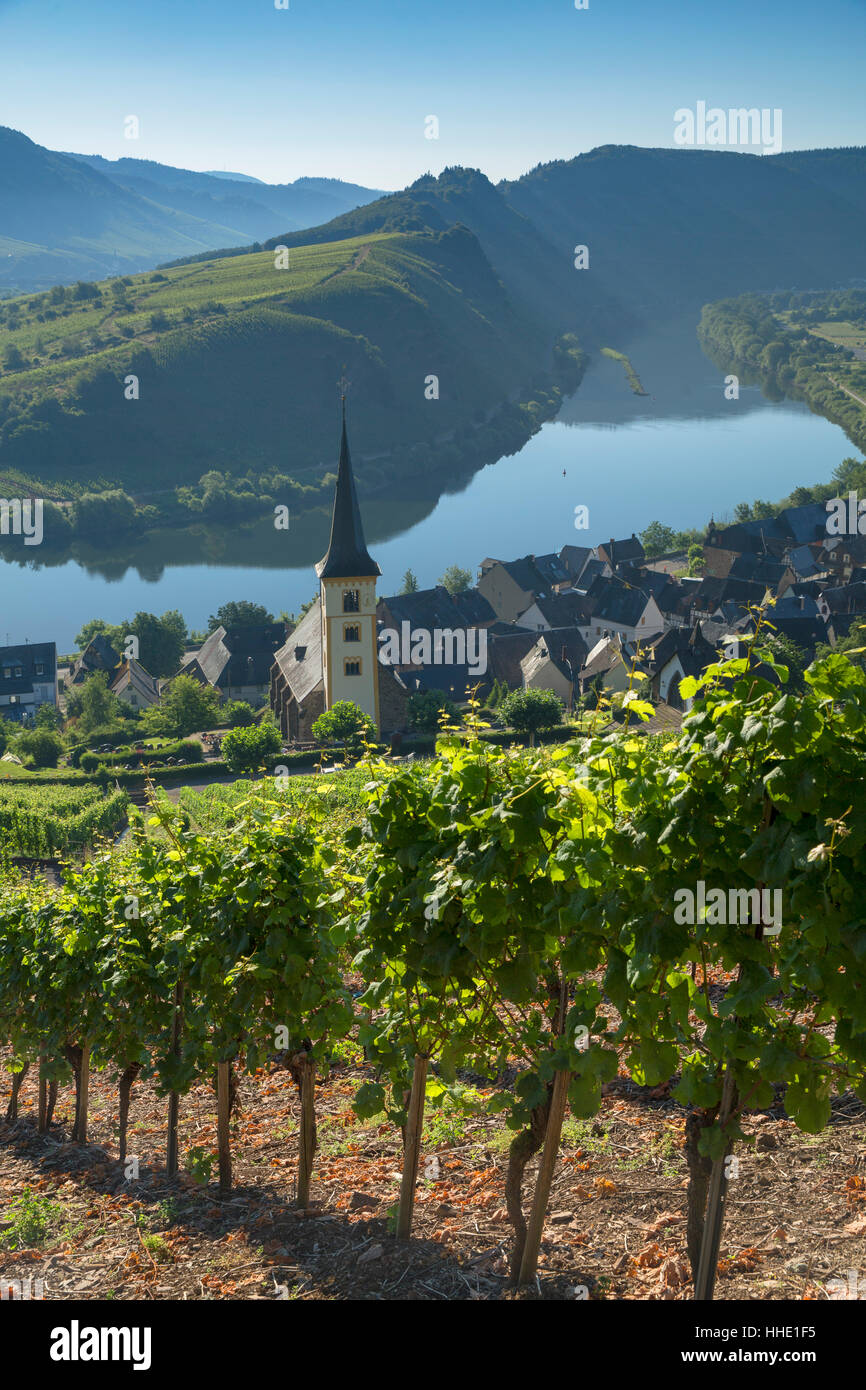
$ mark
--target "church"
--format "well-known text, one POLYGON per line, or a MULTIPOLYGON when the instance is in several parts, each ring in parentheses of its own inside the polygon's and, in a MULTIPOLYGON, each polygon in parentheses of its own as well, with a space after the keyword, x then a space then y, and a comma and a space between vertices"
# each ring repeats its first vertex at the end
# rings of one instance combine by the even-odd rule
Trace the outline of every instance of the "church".
POLYGON ((270 704, 282 733, 288 741, 311 742, 313 725, 321 713, 339 701, 352 701, 371 717, 379 735, 405 730, 407 691, 398 674, 378 661, 377 597, 376 583, 381 571, 367 551, 350 457, 344 398, 343 402, 342 435, 329 546, 326 554, 316 567, 320 595, 274 657, 270 683, 270 704))

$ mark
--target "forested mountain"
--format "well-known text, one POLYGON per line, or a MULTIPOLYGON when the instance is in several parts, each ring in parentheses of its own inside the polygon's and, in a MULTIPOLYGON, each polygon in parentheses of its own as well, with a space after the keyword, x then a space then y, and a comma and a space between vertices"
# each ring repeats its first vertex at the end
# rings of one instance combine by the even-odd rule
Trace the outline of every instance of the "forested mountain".
MULTIPOLYGON (((866 276, 866 246, 862 218, 866 188, 866 151, 860 149, 816 151, 779 157, 699 149, 644 149, 632 146, 605 146, 571 160, 541 165, 517 180, 493 185, 479 171, 456 168, 421 178, 405 191, 389 195, 303 233, 305 245, 378 231, 436 229, 462 221, 474 232, 507 288, 558 329, 576 327, 590 337, 599 322, 608 330, 700 307, 710 300, 742 292, 845 284, 866 276), (578 271, 574 264, 576 246, 588 246, 589 268, 578 271)), ((288 229, 267 244, 302 242, 288 229)))
POLYGON ((330 180, 306 179, 278 187, 179 170, 137 159, 113 161, 51 152, 18 132, 0 126, 0 290, 26 292, 82 279, 91 280, 153 268, 159 261, 266 237, 285 225, 295 228, 324 219, 377 195, 375 191, 330 180))
MULTIPOLYGON (((96 284, 82 284, 0 304, 0 491, 12 496, 23 489, 60 499, 120 488, 135 498, 139 509, 116 515, 131 528, 252 516, 280 501, 296 509, 319 506, 329 494, 328 472, 333 468, 336 383, 345 372, 351 380, 357 475, 361 488, 374 489, 389 481, 475 467, 521 444, 579 382, 584 361, 573 340, 557 342, 515 306, 471 231, 454 226, 438 233, 393 233, 292 250, 290 267, 278 270, 273 252, 259 252, 96 284)), ((124 533, 113 525, 92 538, 106 544, 124 533)))

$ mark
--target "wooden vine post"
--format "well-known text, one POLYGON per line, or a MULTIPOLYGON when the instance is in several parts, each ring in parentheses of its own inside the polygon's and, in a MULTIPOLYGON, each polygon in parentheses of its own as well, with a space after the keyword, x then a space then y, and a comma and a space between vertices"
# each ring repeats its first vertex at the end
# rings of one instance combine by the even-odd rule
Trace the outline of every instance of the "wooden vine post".
POLYGON ((126 1160, 127 1152, 128 1119, 132 1087, 140 1071, 140 1063, 132 1063, 122 1073, 119 1084, 119 1163, 124 1164, 126 1160))
POLYGON ((298 1089, 301 1107, 301 1114, 296 1202, 301 1210, 308 1206, 317 1138, 315 1099, 315 1085, 316 1073, 315 1062, 310 1044, 305 1040, 304 1046, 297 1052, 291 1055, 288 1066, 291 1075, 298 1089))
POLYGON ((543 1151, 535 1188, 519 1275, 519 1284, 530 1283, 536 1276, 538 1258, 556 1160, 558 1155, 571 1075, 570 1071, 558 1071, 555 1076, 543 1151))
MULTIPOLYGON (((729 1150, 727 1146, 724 1154, 714 1162, 709 1187, 698 1271, 695 1281, 694 1301, 711 1301, 713 1297, 724 1218, 728 1182, 727 1175, 727 1163, 729 1150)), ((717 1124, 722 1128, 728 1123, 734 1100, 735 1088, 734 1072, 730 1063, 726 1070, 717 1124)))
MULTIPOLYGON (((176 1176, 178 1171, 179 1092, 171 1090, 168 1100, 166 1170, 168 1176, 176 1176)), ((183 1021, 183 983, 177 982, 175 989, 171 1047, 172 1057, 176 1060, 180 1059, 183 1021)))
POLYGON ((38 1104, 38 1133, 43 1134, 47 1132, 48 1123, 48 1084, 45 1072, 45 1056, 40 1054, 39 1063, 38 1104))
POLYGON ((396 1232, 397 1239, 408 1240, 411 1232, 424 1117, 426 1083, 429 1058, 425 1055, 415 1055, 413 1077, 405 1132, 404 1157, 396 1232))
POLYGON ((217 1115, 219 1186, 220 1195, 226 1196, 231 1192, 232 1176, 232 1166, 229 1129, 231 1106, 231 1062, 227 1060, 218 1062, 217 1067, 217 1115))
POLYGON ((74 1141, 83 1145, 87 1143, 90 1067, 90 1046, 87 1042, 81 1045, 77 1077, 78 1082, 75 1127, 73 1135, 74 1141))

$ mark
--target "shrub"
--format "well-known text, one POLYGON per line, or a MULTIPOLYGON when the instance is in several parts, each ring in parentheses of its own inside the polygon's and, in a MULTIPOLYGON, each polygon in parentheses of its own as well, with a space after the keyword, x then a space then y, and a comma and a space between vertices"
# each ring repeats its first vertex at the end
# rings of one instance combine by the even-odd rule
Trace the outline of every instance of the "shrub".
POLYGON ((231 701, 224 707, 224 715, 230 728, 247 727, 253 724, 255 720, 255 715, 251 705, 244 701, 231 701))
POLYGON ((314 737, 327 744, 359 738, 362 731, 373 732, 373 723, 369 716, 353 701, 339 701, 317 718, 312 727, 314 737))
POLYGON ((224 758, 233 772, 253 771, 264 764, 269 755, 277 752, 281 745, 281 736, 275 725, 269 723, 264 725, 230 730, 222 739, 222 750, 224 758))
POLYGON ((55 731, 37 728, 20 734, 15 742, 15 751, 19 756, 29 758, 34 767, 56 767, 64 748, 63 740, 55 731))

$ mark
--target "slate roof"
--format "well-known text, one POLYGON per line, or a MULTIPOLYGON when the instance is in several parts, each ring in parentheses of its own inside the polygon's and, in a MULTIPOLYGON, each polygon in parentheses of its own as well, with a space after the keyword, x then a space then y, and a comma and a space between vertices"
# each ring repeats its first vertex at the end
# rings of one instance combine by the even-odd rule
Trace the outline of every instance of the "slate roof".
POLYGON ((692 607, 702 611, 711 612, 722 606, 726 601, 732 601, 737 604, 760 603, 766 591, 766 584, 749 580, 726 577, 705 576, 697 588, 692 601, 692 607))
POLYGON ((538 640, 538 634, 527 630, 517 631, 513 630, 506 635, 490 634, 488 641, 488 679, 503 682, 511 689, 522 688, 523 682, 521 666, 522 659, 538 640))
POLYGON ((645 551, 639 539, 632 533, 631 537, 619 541, 612 539, 597 546, 596 551, 599 558, 608 560, 613 567, 643 560, 645 556, 645 551))
POLYGON ((345 406, 345 399, 343 403, 342 435, 329 546, 326 554, 315 568, 320 579, 377 576, 382 572, 367 551, 349 452, 345 406))
POLYGON ((71 684, 79 684, 95 671, 113 672, 122 659, 105 636, 100 633, 95 636, 74 663, 71 678, 71 684))
POLYGON ((596 559, 589 559, 585 565, 575 586, 578 591, 585 593, 589 592, 596 580, 605 576, 605 572, 609 571, 609 567, 604 560, 596 559))
MULTIPOLYGON (((221 626, 211 633, 194 658, 209 684, 222 688, 229 686, 266 685, 268 681, 275 653, 285 639, 285 625, 281 623, 259 624, 227 630, 221 626)), ((181 673, 186 673, 185 666, 181 673)))
POLYGON ((535 673, 548 662, 552 662, 567 680, 576 684, 588 652, 587 644, 575 630, 567 628, 563 630, 548 630, 539 634, 534 645, 521 660, 521 669, 527 685, 535 673))
POLYGON ((667 664, 676 657, 679 661, 685 676, 697 676, 709 665, 718 659, 717 648, 705 639, 700 624, 695 624, 690 633, 683 629, 670 629, 661 635, 651 646, 650 662, 656 673, 661 672, 667 664))
POLYGON ((477 671, 471 672, 467 664, 431 664, 418 669, 403 670, 396 674, 409 693, 431 690, 440 691, 455 702, 465 701, 478 686, 487 691, 490 687, 489 672, 481 676, 477 671))
MULTIPOLYGON (((590 620, 591 606, 587 597, 571 589, 560 593, 539 597, 532 606, 537 607, 543 618, 551 628, 568 628, 577 625, 586 625, 590 620)), ((520 623, 525 614, 521 614, 516 621, 520 623)))
POLYGON ((600 591, 596 600, 594 588, 593 599, 594 605, 592 614, 593 622, 597 625, 601 623, 622 626, 637 627, 647 606, 647 597, 636 589, 613 580, 608 580, 604 589, 600 591))
POLYGON ((628 565, 618 567, 617 576, 622 580, 652 596, 663 612, 674 611, 682 597, 682 588, 671 575, 662 571, 640 568, 628 565))
POLYGON ((559 553, 559 557, 564 567, 573 580, 578 580, 585 566, 592 556, 592 550, 588 547, 568 545, 563 546, 559 553))
POLYGON ((859 581, 845 586, 837 586, 825 588, 822 595, 833 614, 866 613, 866 582, 859 581))
MULTIPOLYGON (((758 582, 775 590, 787 571, 787 564, 763 553, 739 554, 734 560, 729 571, 728 577, 758 582)), ((811 563, 813 559, 810 551, 805 547, 808 559, 811 563)))
POLYGON ((549 553, 544 555, 533 557, 536 568, 542 576, 549 588, 559 584, 567 583, 571 577, 570 572, 558 553, 549 553))
POLYGON ((320 599, 317 597, 296 628, 274 655, 273 660, 277 664, 293 695, 299 704, 323 682, 323 664, 320 599))
POLYGON ((474 588, 453 596, 440 584, 434 588, 381 599, 377 611, 386 623, 398 626, 404 621, 409 621, 413 628, 428 629, 453 629, 469 627, 487 627, 496 621, 496 614, 489 602, 474 588))
POLYGON ((520 559, 501 562, 503 567, 517 586, 522 590, 535 596, 546 593, 551 585, 536 565, 534 556, 529 555, 520 559))
POLYGON ((768 549, 777 554, 786 549, 823 539, 826 535, 827 511, 822 503, 811 503, 797 507, 787 508, 776 516, 739 523, 720 529, 711 524, 705 544, 733 551, 754 553, 768 549))

